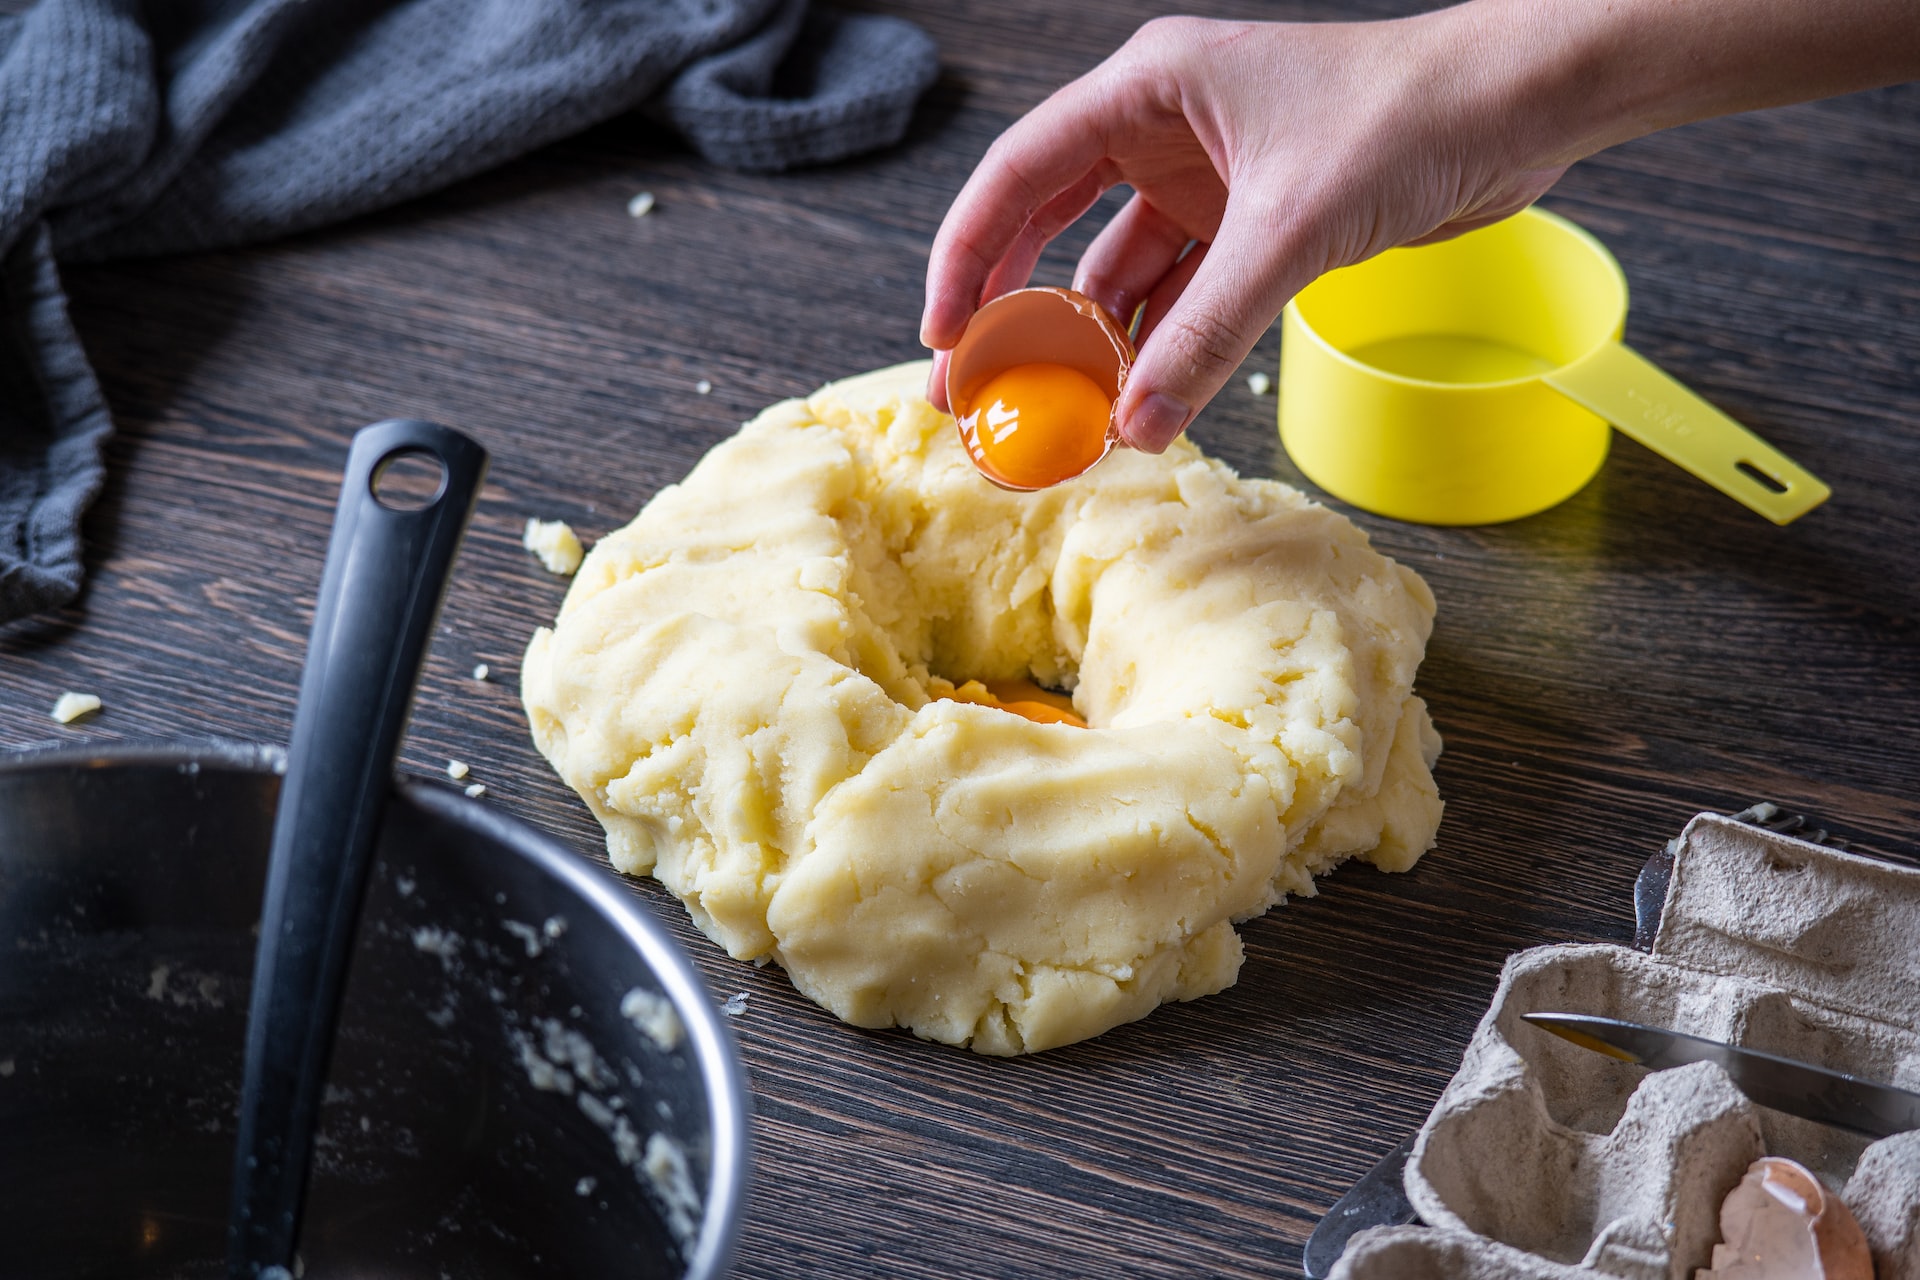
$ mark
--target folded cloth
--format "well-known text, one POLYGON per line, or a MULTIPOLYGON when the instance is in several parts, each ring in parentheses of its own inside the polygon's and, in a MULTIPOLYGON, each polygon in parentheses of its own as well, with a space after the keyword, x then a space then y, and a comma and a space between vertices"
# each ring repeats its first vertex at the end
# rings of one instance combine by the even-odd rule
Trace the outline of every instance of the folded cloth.
POLYGON ((768 171, 833 160, 897 141, 938 68, 934 44, 916 25, 893 18, 812 11, 803 0, 42 0, 23 14, 0 17, 0 623, 71 601, 81 584, 80 516, 102 482, 100 447, 112 428, 107 406, 67 317, 54 260, 89 261, 241 244, 324 224, 418 196, 641 105, 717 163, 768 171))

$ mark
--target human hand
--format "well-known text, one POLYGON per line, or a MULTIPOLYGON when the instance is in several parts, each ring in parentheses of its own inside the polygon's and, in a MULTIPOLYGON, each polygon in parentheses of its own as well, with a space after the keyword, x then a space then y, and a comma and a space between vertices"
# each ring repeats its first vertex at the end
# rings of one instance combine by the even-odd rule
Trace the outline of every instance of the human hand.
MULTIPOLYGON (((1101 66, 1057 92, 997 139, 948 212, 930 256, 922 342, 944 354, 982 302, 1025 284, 1044 246, 1115 184, 1130 184, 1135 194, 1083 255, 1075 283, 1123 320, 1140 308, 1140 352, 1115 413, 1123 438, 1139 449, 1163 450, 1232 373, 1288 300, 1318 274, 1401 244, 1444 238, 1508 216, 1541 195, 1573 161, 1615 143, 1677 123, 1900 82, 1920 75, 1920 28, 1910 0, 1625 0, 1472 0, 1399 21, 1353 24, 1226 23, 1183 18, 1152 21, 1101 66)), ((945 409, 945 355, 937 353, 929 399, 945 409)))
POLYGON ((1546 120, 1505 116, 1498 108, 1503 68, 1468 59, 1456 10, 1406 20, 1357 24, 1234 23, 1181 18, 1151 21, 1103 65, 1051 96, 997 140, 951 207, 931 252, 922 340, 938 352, 928 398, 945 410, 945 356, 980 303, 1025 284, 1044 246, 1114 185, 1128 184, 1135 194, 1085 251, 1074 284, 1125 322, 1140 307, 1139 354, 1115 411, 1120 433, 1134 447, 1161 452, 1229 378, 1293 294, 1325 270, 1362 260, 1394 245, 1449 236, 1509 216, 1548 189, 1573 157, 1546 120))

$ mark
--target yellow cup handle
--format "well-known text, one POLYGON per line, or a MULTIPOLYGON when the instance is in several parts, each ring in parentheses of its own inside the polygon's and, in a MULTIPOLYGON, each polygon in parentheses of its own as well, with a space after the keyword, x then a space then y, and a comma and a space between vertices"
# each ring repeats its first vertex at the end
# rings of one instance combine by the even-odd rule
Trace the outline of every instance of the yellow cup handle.
POLYGON ((1613 424, 1618 430, 1777 524, 1785 525, 1823 502, 1832 492, 1825 483, 1624 344, 1609 342, 1578 362, 1542 375, 1544 382, 1613 424))

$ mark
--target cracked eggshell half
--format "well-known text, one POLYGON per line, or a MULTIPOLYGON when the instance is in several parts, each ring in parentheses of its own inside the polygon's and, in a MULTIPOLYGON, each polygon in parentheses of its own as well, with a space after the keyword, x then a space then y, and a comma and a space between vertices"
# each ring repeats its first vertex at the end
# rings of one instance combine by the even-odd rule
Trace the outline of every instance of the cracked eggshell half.
POLYGON ((1754 1162, 1723 1204, 1719 1218, 1724 1241, 1714 1247, 1712 1268, 1696 1273, 1700 1280, 1874 1280, 1874 1266, 1864 1234, 1846 1205, 1798 1162, 1778 1157, 1766 1157, 1754 1162))
MULTIPOLYGON (((969 421, 975 414, 974 396, 995 376, 1017 366, 1038 363, 1060 364, 1083 373, 1099 387, 1111 406, 1116 406, 1136 352, 1123 327, 1099 303, 1075 291, 1048 287, 1019 289, 991 300, 976 312, 951 354, 946 381, 948 399, 964 449, 983 477, 1002 488, 1017 492, 1034 492, 1034 486, 1015 483, 995 471, 969 421)), ((1121 442, 1110 408, 1103 447, 1087 466, 1073 474, 1083 474, 1121 442)))

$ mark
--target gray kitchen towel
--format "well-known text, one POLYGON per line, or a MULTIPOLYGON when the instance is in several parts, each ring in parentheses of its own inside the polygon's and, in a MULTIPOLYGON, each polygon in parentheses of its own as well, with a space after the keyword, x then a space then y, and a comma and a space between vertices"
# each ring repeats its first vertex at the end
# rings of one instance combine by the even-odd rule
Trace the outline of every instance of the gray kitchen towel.
POLYGON ((80 516, 102 481, 100 450, 112 421, 66 311, 54 260, 89 261, 234 245, 325 224, 421 195, 638 106, 676 130, 709 160, 764 171, 834 160, 898 140, 938 65, 933 43, 916 25, 895 19, 812 10, 801 0, 42 0, 21 14, 0 17, 0 624, 72 600, 81 584, 80 516))

